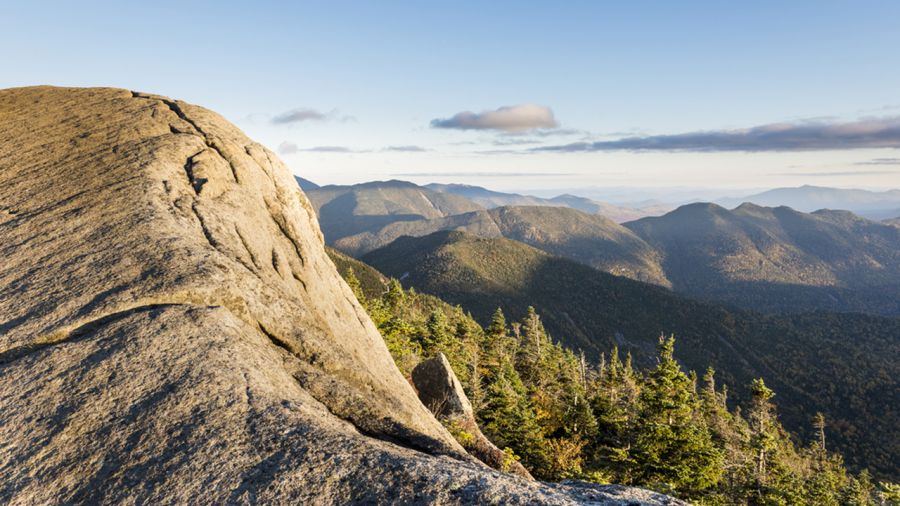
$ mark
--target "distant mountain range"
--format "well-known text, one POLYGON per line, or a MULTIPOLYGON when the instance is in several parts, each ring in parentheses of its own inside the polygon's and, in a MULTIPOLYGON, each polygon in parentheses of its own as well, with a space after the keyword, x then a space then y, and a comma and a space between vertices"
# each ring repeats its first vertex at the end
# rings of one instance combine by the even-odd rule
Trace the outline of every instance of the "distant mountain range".
POLYGON ((570 194, 563 194, 550 198, 544 198, 520 194, 499 192, 486 189, 482 187, 459 184, 441 184, 433 183, 424 186, 432 190, 462 196, 488 209, 505 206, 542 206, 565 207, 576 209, 591 214, 599 214, 615 222, 620 223, 648 216, 657 216, 669 211, 675 207, 667 204, 649 204, 634 206, 620 206, 596 201, 591 199, 570 194))
POLYGON ((632 352, 639 363, 652 361, 655 339, 662 333, 674 333, 678 338, 679 354, 687 367, 697 370, 711 363, 717 370, 729 372, 721 379, 746 399, 744 387, 753 377, 762 377, 779 392, 786 422, 795 430, 807 433, 813 409, 823 409, 835 430, 834 444, 844 450, 853 464, 865 462, 887 472, 896 468, 899 448, 884 448, 885 442, 900 443, 900 414, 885 405, 900 402, 900 364, 893 358, 900 350, 900 319, 851 314, 819 313, 787 315, 764 315, 693 300, 656 286, 614 276, 567 259, 555 257, 520 242, 504 238, 482 238, 456 231, 441 231, 421 238, 403 237, 382 248, 368 253, 361 259, 386 274, 401 279, 404 284, 459 305, 485 323, 497 306, 514 317, 524 314, 529 304, 536 307, 550 333, 569 347, 595 356, 615 345, 632 352))
POLYGON ((732 210, 710 203, 688 204, 661 216, 619 224, 601 215, 577 209, 599 210, 586 199, 569 196, 547 199, 497 192, 466 185, 431 185, 424 187, 398 180, 349 186, 327 186, 306 191, 318 212, 327 243, 356 258, 404 236, 424 236, 440 230, 457 230, 487 238, 503 237, 520 241, 548 253, 575 260, 605 272, 666 287, 694 297, 770 312, 817 310, 853 311, 900 316, 900 228, 868 220, 846 211, 799 212, 786 207, 771 208, 745 203, 732 210), (568 203, 566 208, 552 203, 568 203))
POLYGON ((787 206, 802 212, 810 212, 822 209, 847 210, 868 218, 878 220, 900 216, 900 190, 891 190, 882 192, 854 189, 843 189, 805 185, 800 187, 788 188, 778 188, 755 194, 737 198, 724 198, 714 201, 727 208, 732 208, 746 202, 769 207, 787 206))

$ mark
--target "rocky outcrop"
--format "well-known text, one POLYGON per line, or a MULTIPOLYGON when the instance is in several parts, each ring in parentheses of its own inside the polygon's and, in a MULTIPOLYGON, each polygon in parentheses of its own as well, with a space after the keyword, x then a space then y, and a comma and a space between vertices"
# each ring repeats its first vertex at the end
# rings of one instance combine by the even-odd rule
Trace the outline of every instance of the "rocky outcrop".
POLYGON ((39 87, 0 90, 0 339, 0 504, 206 503, 325 504, 341 503, 438 502, 571 503, 641 500, 660 505, 669 499, 632 489, 537 484, 492 471, 472 459, 429 412, 394 366, 379 334, 325 254, 314 212, 290 173, 274 155, 213 112, 179 101, 125 90, 39 87))
POLYGON ((436 356, 422 362, 413 369, 411 377, 420 399, 451 432, 470 454, 494 469, 505 471, 529 479, 533 479, 527 469, 493 444, 481 431, 475 419, 471 404, 444 354, 440 353, 436 356))

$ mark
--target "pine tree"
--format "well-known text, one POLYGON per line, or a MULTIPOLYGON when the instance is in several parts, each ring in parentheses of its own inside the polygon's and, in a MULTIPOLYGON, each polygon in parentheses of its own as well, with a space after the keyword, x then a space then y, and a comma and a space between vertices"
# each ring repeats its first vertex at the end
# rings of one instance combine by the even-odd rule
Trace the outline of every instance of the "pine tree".
POLYGON ((813 426, 817 439, 816 443, 822 452, 826 452, 825 430, 826 424, 824 415, 820 412, 818 412, 814 415, 813 422, 813 426))
POLYGON ((441 351, 448 355, 452 355, 451 346, 451 339, 446 316, 441 309, 435 308, 431 312, 426 323, 427 335, 423 336, 422 342, 422 346, 426 356, 431 356, 441 351))
POLYGON ((755 463, 754 478, 758 485, 758 492, 762 495, 762 487, 766 486, 768 479, 767 465, 770 455, 774 450, 777 444, 774 423, 774 407, 771 402, 774 392, 766 386, 762 378, 756 378, 752 383, 750 388, 752 396, 751 410, 749 415, 750 425, 752 431, 751 446, 755 455, 755 463))
POLYGON ((842 492, 841 504, 848 506, 867 506, 873 504, 874 487, 868 470, 862 470, 857 477, 850 478, 849 482, 842 492))
POLYGON ((500 447, 510 447, 522 460, 523 464, 537 476, 545 477, 548 470, 549 459, 545 452, 546 446, 541 430, 527 396, 526 390, 514 368, 511 361, 503 361, 495 372, 487 389, 485 404, 479 413, 481 427, 492 441, 500 447))
POLYGON ((515 352, 516 343, 514 339, 509 336, 506 319, 501 309, 497 308, 493 315, 490 323, 488 327, 485 331, 482 346, 484 352, 482 361, 487 374, 490 375, 490 371, 499 367, 501 363, 509 359, 515 352))
POLYGON ((658 364, 648 375, 640 392, 640 411, 635 427, 636 435, 631 455, 635 462, 635 477, 639 482, 653 484, 691 496, 716 485, 721 477, 721 455, 713 444, 709 433, 701 417, 697 416, 698 404, 691 379, 683 373, 674 358, 674 337, 666 338, 660 337, 658 364))
POLYGON ((638 382, 631 367, 625 368, 620 360, 618 347, 614 347, 610 354, 609 362, 601 365, 590 400, 593 414, 597 424, 596 435, 590 446, 594 465, 606 469, 619 481, 627 482, 632 465, 630 458, 630 449, 634 422, 637 414, 639 389, 638 382))
POLYGON ((365 306, 365 302, 366 298, 362 290, 361 285, 358 279, 355 275, 354 271, 352 267, 348 267, 344 279, 359 302, 365 306))
POLYGON ((405 295, 402 286, 399 281, 395 279, 392 279, 388 284, 388 288, 383 297, 383 301, 387 307, 393 310, 401 309, 405 299, 405 295))
POLYGON ((539 389, 543 387, 541 379, 545 376, 544 372, 546 355, 549 351, 550 343, 539 317, 533 307, 529 306, 521 328, 521 335, 516 356, 516 367, 526 385, 531 389, 539 389))

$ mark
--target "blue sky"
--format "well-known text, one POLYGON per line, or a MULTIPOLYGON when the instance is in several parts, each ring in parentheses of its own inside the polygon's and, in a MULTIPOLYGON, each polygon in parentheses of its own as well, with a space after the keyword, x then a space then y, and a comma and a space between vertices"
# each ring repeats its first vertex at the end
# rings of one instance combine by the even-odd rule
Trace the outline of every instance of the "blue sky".
POLYGON ((502 189, 537 189, 600 186, 751 188, 805 184, 876 188, 900 187, 900 2, 686 2, 337 2, 32 2, 6 5, 0 23, 0 87, 40 84, 122 87, 167 95, 214 109, 281 155, 297 174, 321 183, 344 183, 387 178, 479 184, 502 189))

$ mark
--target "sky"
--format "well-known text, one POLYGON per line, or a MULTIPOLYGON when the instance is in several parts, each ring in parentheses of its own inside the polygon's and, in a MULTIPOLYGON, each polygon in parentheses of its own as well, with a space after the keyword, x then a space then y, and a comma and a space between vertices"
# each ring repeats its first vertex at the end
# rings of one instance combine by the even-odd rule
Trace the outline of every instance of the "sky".
POLYGON ((264 2, 192 1, 168 2, 9 2, 0 17, 0 88, 45 84, 68 86, 113 86, 165 95, 214 109, 274 152, 298 175, 321 184, 345 184, 380 179, 476 184, 502 190, 550 191, 555 188, 701 188, 737 192, 781 186, 811 185, 877 189, 900 188, 900 1, 636 1, 534 2, 522 0, 514 2, 264 2))

